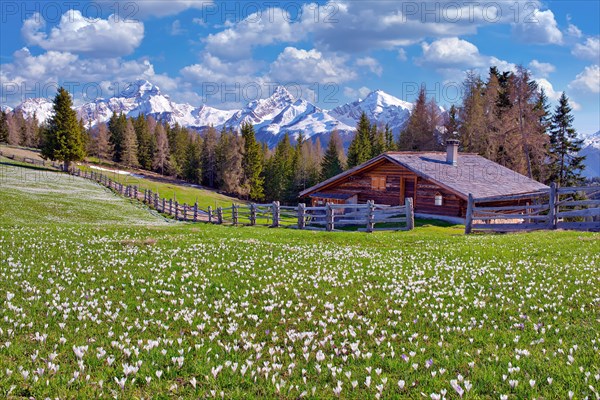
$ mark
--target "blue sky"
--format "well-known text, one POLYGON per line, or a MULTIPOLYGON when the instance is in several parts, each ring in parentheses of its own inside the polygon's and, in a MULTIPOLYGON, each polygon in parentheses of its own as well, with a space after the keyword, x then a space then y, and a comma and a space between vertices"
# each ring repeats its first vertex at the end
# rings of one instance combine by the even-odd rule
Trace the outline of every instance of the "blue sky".
POLYGON ((370 90, 381 89, 404 100, 413 101, 419 84, 425 83, 431 96, 444 106, 460 102, 460 84, 469 69, 485 75, 490 65, 496 65, 502 70, 512 70, 519 64, 525 65, 552 100, 564 90, 573 102, 576 129, 581 133, 591 133, 600 129, 600 1, 467 1, 332 1, 328 2, 250 1, 119 1, 27 2, 4 0, 0 3, 0 53, 1 103, 13 106, 28 97, 52 97, 57 84, 68 85, 78 102, 98 96, 108 97, 135 79, 147 79, 157 85, 174 100, 199 105, 203 103, 222 108, 234 108, 260 97, 267 97, 275 85, 283 84, 292 92, 328 109, 365 96, 370 90))

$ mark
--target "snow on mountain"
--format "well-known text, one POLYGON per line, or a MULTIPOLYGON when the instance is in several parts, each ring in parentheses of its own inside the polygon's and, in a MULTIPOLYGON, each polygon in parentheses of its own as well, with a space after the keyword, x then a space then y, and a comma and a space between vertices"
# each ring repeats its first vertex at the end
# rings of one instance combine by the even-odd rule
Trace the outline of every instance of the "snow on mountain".
POLYGON ((335 108, 329 112, 331 116, 341 121, 347 125, 354 127, 358 122, 363 111, 371 121, 381 125, 389 124, 390 127, 396 134, 403 128, 407 121, 413 106, 413 104, 399 99, 386 93, 381 90, 375 90, 368 94, 365 99, 346 104, 335 108))
POLYGON ((46 99, 40 98, 31 98, 26 100, 15 108, 14 112, 21 112, 24 118, 29 120, 35 116, 38 122, 44 122, 50 119, 54 114, 52 101, 46 99))
POLYGON ((0 111, 7 113, 9 113, 13 111, 14 110, 10 107, 5 105, 0 105, 0 111))
MULTIPOLYGON (((346 146, 349 143, 361 114, 365 112, 371 121, 380 125, 389 124, 396 134, 404 125, 409 117, 412 104, 396 98, 380 90, 372 92, 364 99, 338 107, 333 110, 324 110, 303 99, 297 99, 283 86, 277 87, 269 98, 253 100, 240 110, 222 110, 205 105, 197 107, 189 104, 174 102, 155 85, 145 80, 139 80, 132 83, 118 95, 110 98, 99 98, 75 108, 79 116, 87 124, 94 125, 99 122, 107 122, 114 113, 123 113, 132 118, 141 114, 151 116, 158 120, 200 130, 213 126, 218 129, 224 127, 239 130, 244 122, 251 123, 255 128, 257 138, 273 146, 280 140, 284 133, 289 133, 293 140, 301 132, 305 137, 322 138, 324 145, 333 130, 338 130, 346 146)), ((52 116, 52 101, 44 99, 28 99, 16 108, 24 112, 26 118, 31 118, 35 112, 38 120, 43 121, 52 116)))
POLYGON ((585 135, 583 144, 582 149, 579 153, 580 156, 586 156, 584 163, 586 167, 583 172, 583 175, 588 178, 600 177, 600 131, 597 132, 586 136, 585 135))

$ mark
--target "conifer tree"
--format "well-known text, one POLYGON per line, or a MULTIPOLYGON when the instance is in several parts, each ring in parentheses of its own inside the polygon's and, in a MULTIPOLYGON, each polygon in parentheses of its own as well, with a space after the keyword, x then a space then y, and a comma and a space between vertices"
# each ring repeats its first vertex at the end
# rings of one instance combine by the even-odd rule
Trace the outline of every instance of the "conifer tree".
POLYGON ((244 173, 243 184, 246 188, 245 190, 251 199, 256 200, 261 200, 264 196, 262 172, 263 165, 261 145, 257 143, 253 126, 249 123, 243 123, 241 130, 241 134, 244 141, 244 149, 242 163, 244 173))
POLYGON ((374 123, 372 126, 372 138, 371 147, 372 149, 371 158, 378 156, 386 151, 386 142, 385 133, 377 128, 374 123))
POLYGON ((202 148, 201 161, 202 159, 202 183, 206 186, 214 188, 216 186, 217 168, 217 155, 216 153, 218 140, 216 128, 210 126, 206 132, 204 138, 204 142, 202 148))
POLYGON ((420 90, 417 100, 411 112, 407 125, 401 133, 398 146, 400 150, 417 151, 433 150, 435 147, 435 128, 438 122, 434 110, 436 106, 434 101, 427 102, 425 86, 423 85, 420 90))
POLYGON ((8 113, 1 109, 0 114, 0 143, 8 143, 9 130, 8 121, 8 113))
POLYGON ((125 128, 123 136, 122 147, 122 158, 121 162, 127 166, 132 167, 139 167, 139 162, 137 157, 138 151, 138 146, 136 133, 131 119, 127 119, 125 128))
POLYGON ((122 113, 119 114, 113 113, 108 123, 109 137, 109 141, 113 149, 113 161, 117 162, 121 162, 123 157, 123 143, 125 132, 127 125, 127 120, 126 116, 122 113))
POLYGON ((46 159, 62 161, 64 170, 68 172, 71 162, 83 160, 85 156, 85 143, 80 125, 77 120, 76 112, 72 108, 72 101, 70 95, 64 88, 60 87, 53 103, 54 114, 49 122, 47 131, 45 129, 42 150, 42 156, 46 159))
POLYGON ((186 160, 184 168, 184 179, 190 182, 195 183, 200 183, 202 176, 202 171, 201 167, 202 163, 202 145, 201 140, 199 136, 191 133, 190 138, 186 151, 186 160))
POLYGON ((586 158, 576 155, 581 149, 583 141, 577 138, 576 130, 572 126, 573 121, 572 110, 569 104, 569 99, 563 91, 552 117, 550 131, 550 154, 552 158, 550 168, 550 181, 556 183, 560 187, 576 185, 580 184, 583 180, 581 173, 584 168, 583 162, 586 158))
POLYGON ((372 156, 371 125, 366 113, 363 112, 357 125, 357 131, 349 147, 348 154, 348 159, 347 161, 349 169, 359 165, 369 160, 372 156))
POLYGON ((96 152, 96 156, 101 159, 108 160, 112 158, 112 149, 110 144, 109 135, 108 129, 106 124, 100 122, 96 129, 96 134, 94 138, 95 143, 94 147, 96 152))
POLYGON ((396 150, 396 144, 394 140, 394 136, 389 124, 385 125, 384 133, 385 145, 385 150, 383 151, 392 151, 396 150))
POLYGON ((341 140, 337 131, 333 131, 331 135, 325 154, 321 163, 321 179, 324 180, 328 179, 339 174, 343 171, 343 165, 339 157, 340 150, 338 146, 340 145, 341 140))
POLYGON ((231 194, 241 196, 249 194, 241 184, 244 176, 244 171, 242 165, 244 146, 243 139, 232 132, 227 132, 223 130, 220 135, 216 151, 218 168, 217 181, 219 189, 231 194))
POLYGON ((155 128, 154 135, 156 139, 156 150, 154 154, 153 161, 153 169, 163 175, 170 172, 170 154, 168 138, 163 125, 158 123, 155 128))
POLYGON ((153 155, 155 150, 156 144, 153 136, 150 132, 147 120, 144 114, 140 114, 134 121, 134 127, 136 134, 138 145, 137 155, 140 166, 144 169, 151 170, 152 168, 153 155))
POLYGON ((279 141, 275 149, 273 156, 267 161, 265 171, 265 194, 268 199, 273 200, 285 200, 291 191, 290 189, 293 179, 294 150, 291 145, 289 136, 286 132, 283 138, 279 141))

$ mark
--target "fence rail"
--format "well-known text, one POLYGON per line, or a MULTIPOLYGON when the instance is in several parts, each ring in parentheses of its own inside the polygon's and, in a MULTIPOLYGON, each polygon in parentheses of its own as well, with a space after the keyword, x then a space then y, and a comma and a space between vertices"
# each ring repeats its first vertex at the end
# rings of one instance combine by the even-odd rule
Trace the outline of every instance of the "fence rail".
POLYGON ((406 199, 405 205, 394 207, 382 205, 377 205, 370 201, 366 204, 345 204, 341 205, 329 204, 319 207, 307 207, 304 203, 296 206, 283 206, 277 201, 272 203, 243 205, 233 204, 229 207, 218 207, 214 209, 210 206, 205 210, 200 208, 197 203, 190 205, 170 199, 161 198, 159 194, 149 189, 139 190, 136 185, 124 185, 99 172, 91 171, 84 171, 74 167, 69 173, 79 177, 92 180, 104 186, 125 197, 140 201, 159 212, 170 216, 180 221, 238 225, 260 225, 274 227, 287 227, 299 229, 306 229, 332 231, 342 228, 356 227, 358 231, 372 232, 380 230, 410 230, 414 228, 414 213, 412 199, 406 199))
POLYGON ((564 229, 594 231, 600 231, 600 186, 558 188, 554 183, 548 190, 533 193, 510 196, 500 196, 476 199, 469 195, 467 207, 465 230, 466 234, 476 231, 508 232, 553 229, 564 229), (509 201, 525 202, 527 204, 501 205, 494 205, 489 203, 501 203, 509 201))

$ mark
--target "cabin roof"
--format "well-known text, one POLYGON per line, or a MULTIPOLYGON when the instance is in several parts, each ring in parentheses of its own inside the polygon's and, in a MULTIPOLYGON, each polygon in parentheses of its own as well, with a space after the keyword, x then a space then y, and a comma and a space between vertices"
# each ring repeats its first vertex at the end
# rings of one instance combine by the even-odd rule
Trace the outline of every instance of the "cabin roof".
POLYGON ((478 155, 469 153, 459 153, 457 164, 453 165, 446 163, 446 152, 386 152, 366 162, 303 191, 299 196, 303 197, 334 185, 337 181, 360 172, 380 162, 386 160, 406 168, 421 177, 432 181, 466 199, 469 193, 478 198, 536 192, 548 188, 547 186, 478 155))
POLYGON ((336 193, 320 192, 310 193, 310 197, 320 198, 335 199, 342 200, 346 200, 356 195, 353 193, 336 193))

